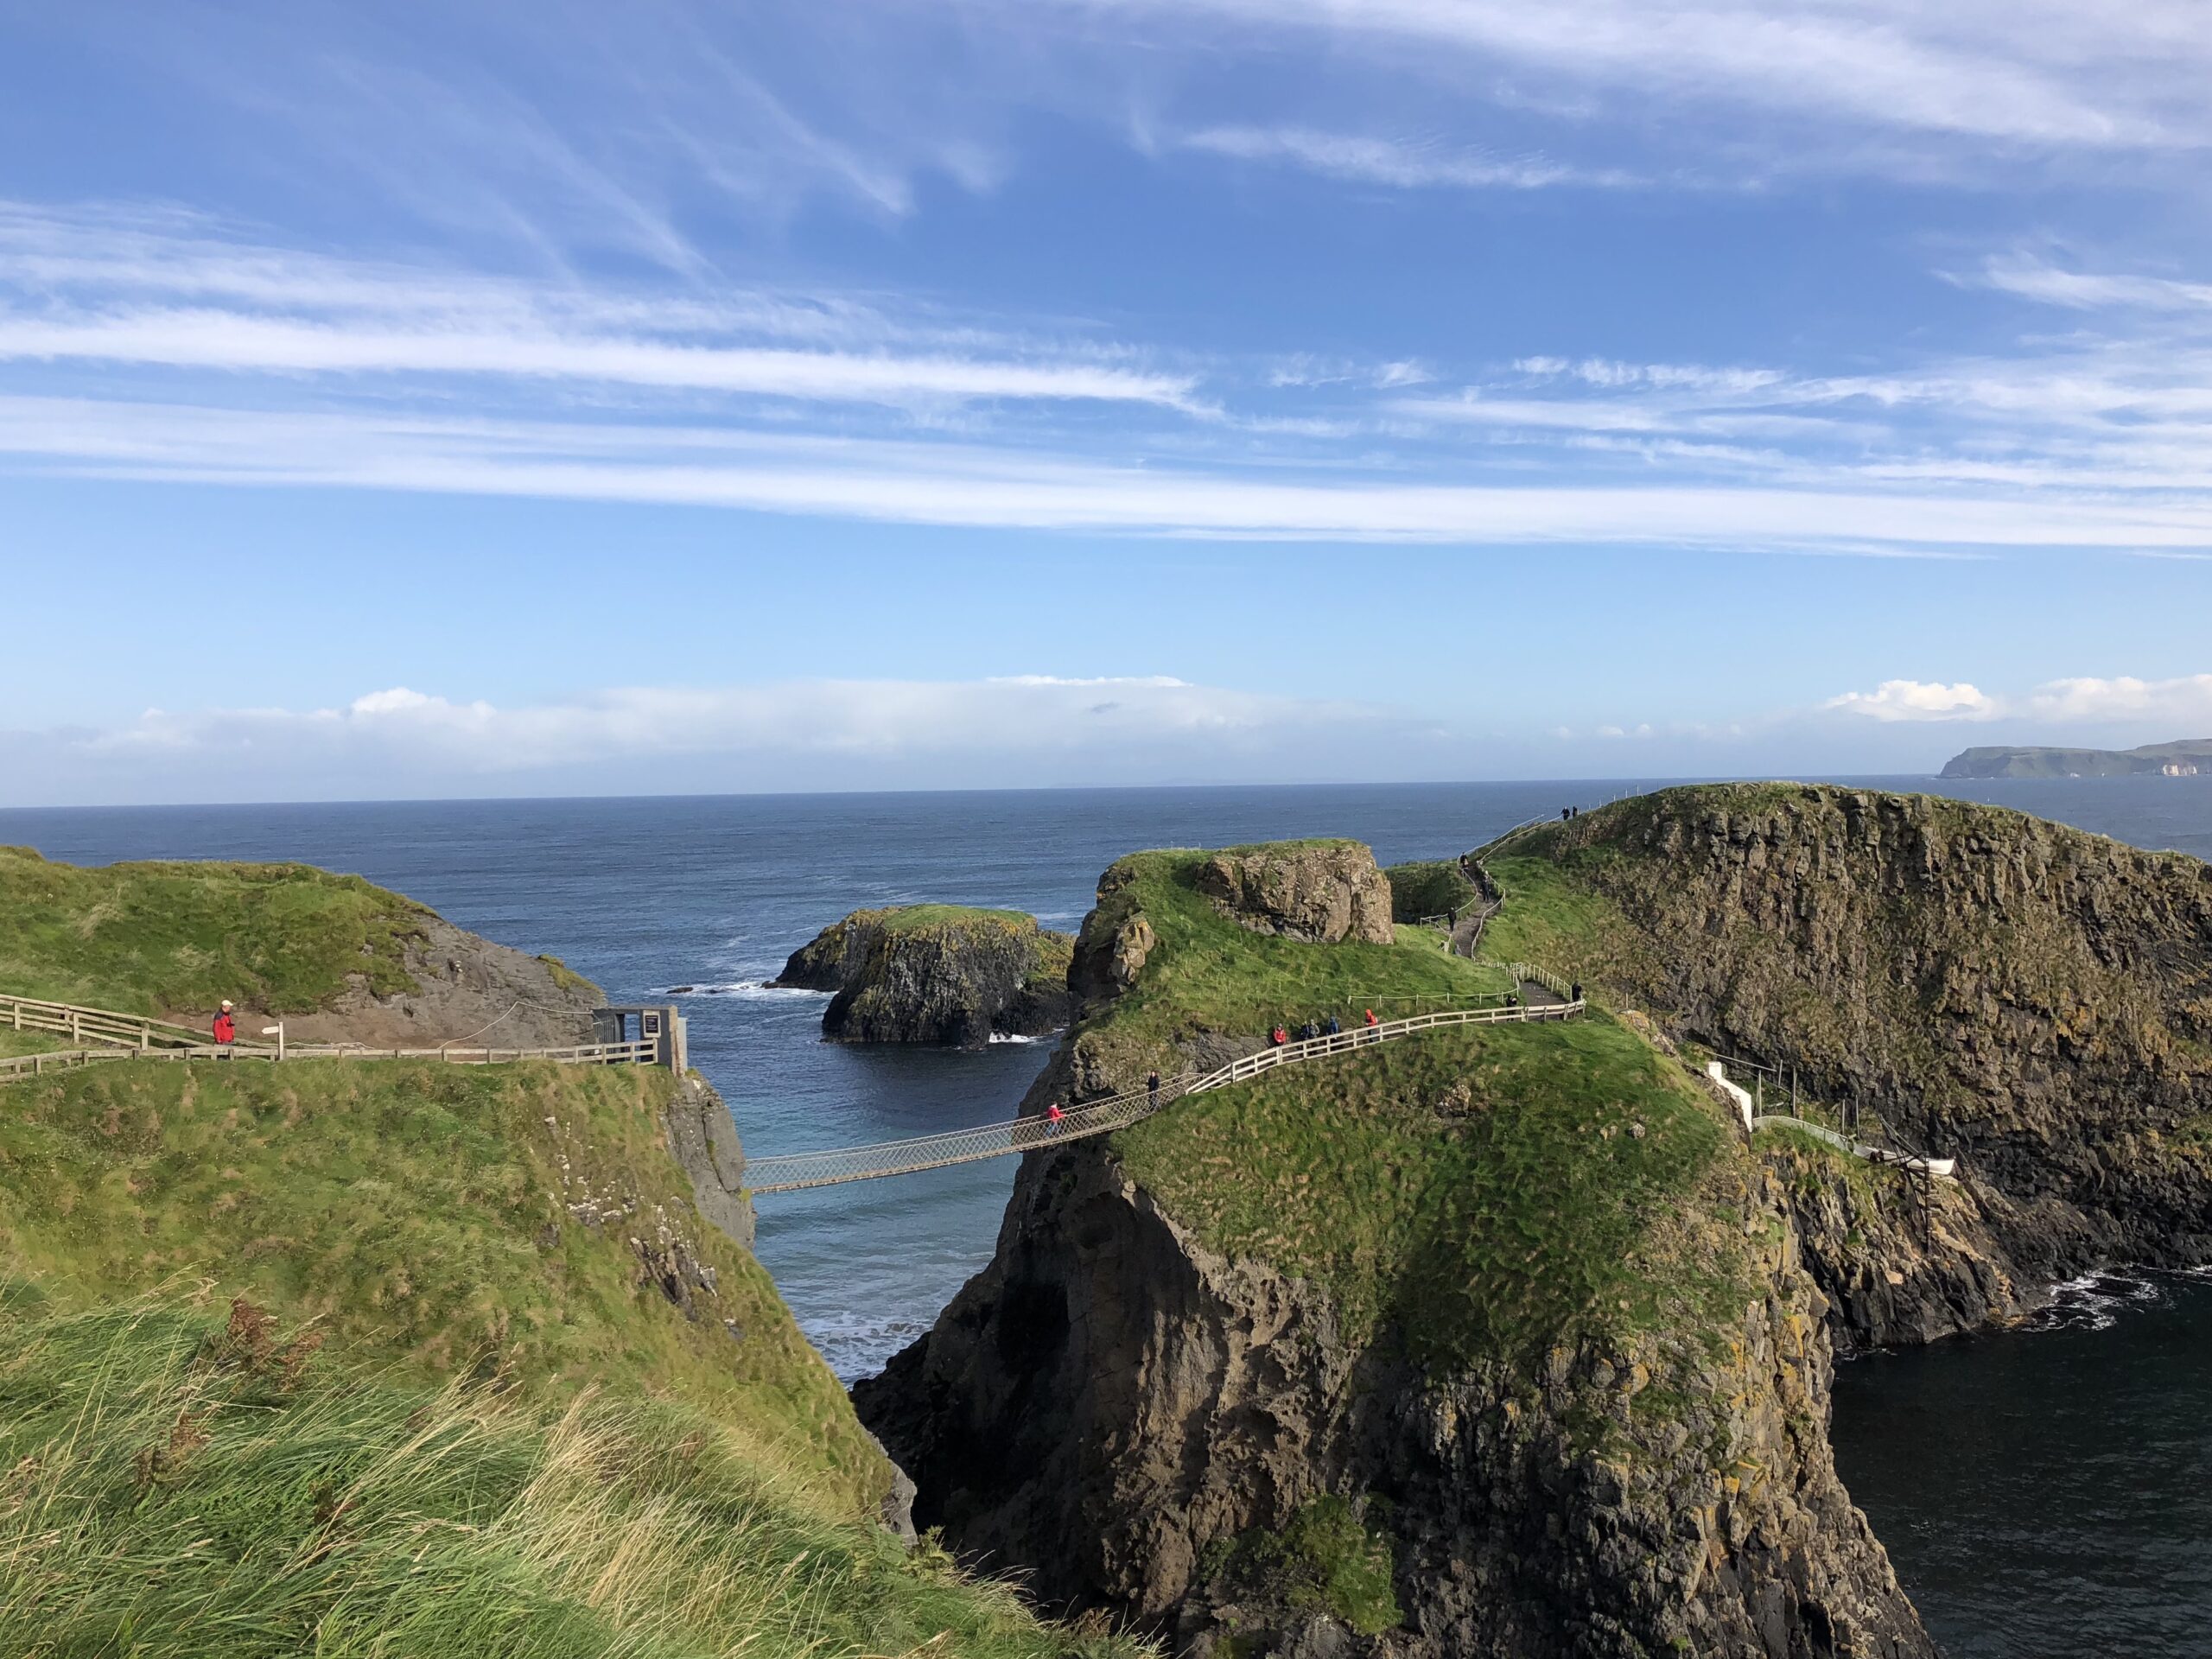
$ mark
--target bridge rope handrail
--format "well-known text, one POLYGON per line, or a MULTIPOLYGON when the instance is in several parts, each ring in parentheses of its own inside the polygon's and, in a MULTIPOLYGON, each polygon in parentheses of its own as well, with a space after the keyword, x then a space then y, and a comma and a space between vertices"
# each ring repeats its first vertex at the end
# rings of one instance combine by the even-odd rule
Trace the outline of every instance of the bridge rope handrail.
POLYGON ((748 1160, 743 1179, 746 1189, 756 1196, 913 1173, 1045 1148, 1130 1126, 1177 1099, 1251 1079, 1280 1066, 1318 1059, 1445 1026, 1529 1022, 1569 1018, 1584 1011, 1585 1002, 1565 998, 1568 986, 1555 975, 1512 963, 1516 979, 1544 986, 1563 998, 1559 1003, 1437 1010, 1264 1048, 1203 1075, 1185 1072, 1162 1081, 1156 1093, 1147 1086, 1077 1104, 1056 1122, 1036 1114, 973 1128, 869 1145, 789 1154, 748 1160))

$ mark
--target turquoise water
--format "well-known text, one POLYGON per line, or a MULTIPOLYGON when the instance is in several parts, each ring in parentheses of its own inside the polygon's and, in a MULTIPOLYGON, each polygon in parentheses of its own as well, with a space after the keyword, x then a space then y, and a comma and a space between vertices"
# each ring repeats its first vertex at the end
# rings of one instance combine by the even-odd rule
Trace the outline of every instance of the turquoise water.
MULTIPOLYGON (((165 855, 297 859, 363 874, 428 902, 458 925, 529 950, 557 954, 624 1001, 685 986, 694 1062, 728 1099, 749 1150, 761 1154, 932 1133, 1007 1116, 1048 1052, 1042 1044, 963 1053, 842 1048, 817 1040, 821 999, 760 985, 816 930, 857 906, 928 899, 1016 907, 1072 930, 1107 863, 1134 849, 1334 834, 1366 839, 1385 861, 1454 855, 1522 819, 1604 801, 1638 785, 1611 783, 1135 791, 0 811, 0 838, 78 862, 165 855)), ((1834 1425, 1840 1467, 1882 1535, 1930 1626, 1961 1659, 2053 1659, 2063 1655, 2212 1656, 2212 1287, 2178 1280, 2082 1287, 2044 1325, 1842 1367, 1834 1425)), ((921 1330, 991 1252, 1014 1168, 1007 1160, 762 1201, 759 1250, 810 1335, 843 1376, 864 1375, 921 1330)), ((1942 790, 2017 807, 2142 844, 2212 856, 2212 779, 1948 783, 1942 790)), ((1853 780, 1926 790, 1926 779, 1853 780)))

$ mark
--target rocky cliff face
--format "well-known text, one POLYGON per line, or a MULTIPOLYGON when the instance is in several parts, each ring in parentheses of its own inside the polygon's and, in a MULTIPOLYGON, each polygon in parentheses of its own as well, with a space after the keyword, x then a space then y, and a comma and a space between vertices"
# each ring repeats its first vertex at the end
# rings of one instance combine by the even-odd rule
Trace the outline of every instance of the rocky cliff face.
POLYGON ((1916 1656, 1934 1653, 1880 1548, 1835 1478, 1824 1436, 1830 1363, 1822 1294, 1800 1268, 1777 1188, 1763 1176, 1737 1196, 1765 1286, 1726 1330, 1611 1347, 1573 1343, 1525 1363, 1484 1363, 1437 1374, 1412 1363, 1392 1336, 1349 1344, 1327 1297, 1255 1260, 1227 1261, 1189 1235, 1094 1141, 1024 1165, 993 1263, 887 1372, 855 1390, 861 1417, 918 1482, 920 1522, 942 1526, 958 1547, 1027 1570, 1046 1599, 1136 1618, 1189 1653, 1548 1658, 1552 1656, 1916 1656), (1356 1516, 1389 1588, 1346 1601, 1357 1563, 1313 1557, 1308 1518, 1325 1503, 1356 1516))
POLYGON ((1323 944, 1353 938, 1387 944, 1393 941, 1391 889, 1369 848, 1355 842, 1287 843, 1219 854, 1208 860, 1196 874, 1196 890, 1216 901, 1230 918, 1253 931, 1323 944))
MULTIPOLYGON (((594 1041, 591 1012, 607 1004, 602 991, 554 959, 532 956, 469 933, 426 912, 405 946, 404 966, 418 988, 380 997, 359 978, 324 1012, 285 1016, 289 1038, 295 1042, 356 1042, 370 1046, 418 1046, 467 1038, 516 1047, 557 1047, 594 1041)), ((269 1016, 242 1009, 238 1024, 256 1033, 269 1016)))
POLYGON ((979 1045, 997 1034, 1039 1035, 1065 1024, 1069 1015, 1068 967, 1073 940, 1018 913, 936 906, 854 912, 791 956, 775 984, 835 992, 822 1021, 825 1035, 842 1041, 979 1045))
MULTIPOLYGON (((1904 1143, 1961 1158, 1965 1192, 1938 1222, 1956 1240, 1934 1325, 1972 1324, 1981 1304, 2000 1313, 2030 1285, 2112 1261, 2192 1266, 2212 1259, 2212 868, 1990 807, 1869 791, 1770 785, 1669 790, 1515 838, 1503 854, 1535 855, 1612 907, 1607 938, 1588 941, 1582 970, 1719 1048, 1797 1068, 1807 1092, 1834 1104, 1854 1103, 1904 1143)), ((1806 1228, 1815 1242, 1854 1227, 1840 1213, 1806 1228)), ((1900 1323, 1869 1316, 1869 1328, 1911 1336, 1919 1314, 1900 1323)))

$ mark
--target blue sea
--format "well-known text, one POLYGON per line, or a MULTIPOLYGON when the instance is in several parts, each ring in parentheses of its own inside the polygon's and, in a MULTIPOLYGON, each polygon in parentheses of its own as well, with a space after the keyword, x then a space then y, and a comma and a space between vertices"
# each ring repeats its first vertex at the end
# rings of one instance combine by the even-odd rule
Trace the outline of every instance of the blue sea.
MULTIPOLYGON (((748 1151, 758 1155, 924 1134, 1006 1117, 1047 1056, 1048 1045, 1007 1043, 974 1052, 847 1048, 818 1040, 822 997, 765 988, 790 951, 853 907, 924 900, 1017 907, 1072 931, 1108 863, 1134 849, 1338 834, 1368 841, 1384 861, 1454 855, 1521 822, 1651 786, 1605 783, 1082 791, 0 810, 0 839, 78 863, 175 856, 298 860, 359 874, 425 901, 457 925, 524 950, 557 955, 623 1001, 675 995, 690 1018, 692 1061, 728 1100, 748 1151)), ((1961 1659, 2212 1654, 2212 1284, 2173 1279, 2079 1286, 2044 1327, 1847 1364, 1838 1381, 1835 1432, 1840 1465, 1938 1637, 1961 1659)), ((842 1376, 866 1375, 917 1334, 992 1252, 1014 1166, 1000 1162, 760 1200, 758 1249, 809 1334, 842 1376)), ((1961 782, 1940 786, 2143 844, 2212 857, 2212 779, 1961 782)), ((1864 779, 1866 785, 1929 790, 1929 779, 1864 779)))

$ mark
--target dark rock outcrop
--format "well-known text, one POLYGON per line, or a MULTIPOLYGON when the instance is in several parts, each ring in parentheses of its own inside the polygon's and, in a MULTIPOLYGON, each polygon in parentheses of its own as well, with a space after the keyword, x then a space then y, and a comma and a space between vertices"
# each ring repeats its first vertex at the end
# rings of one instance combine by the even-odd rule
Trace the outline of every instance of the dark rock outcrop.
POLYGON ((1487 1363, 1432 1375, 1389 1340, 1349 1345, 1327 1297, 1256 1261, 1224 1259, 1182 1229, 1095 1141, 1024 1165, 992 1264, 962 1292, 927 1337, 854 1392, 862 1419, 918 1482, 918 1516, 965 1550, 1028 1572, 1040 1596, 1063 1608, 1103 1608, 1167 1636, 1178 1651, 1550 1659, 1554 1656, 1915 1656, 1935 1653, 1875 1540, 1835 1478, 1825 1436, 1830 1363, 1824 1298, 1801 1267, 1770 1178, 1741 1195, 1745 1230, 1759 1232, 1768 1287, 1726 1331, 1640 1341, 1626 1352, 1580 1343, 1522 1364, 1487 1363), (1309 1599, 1269 1600, 1223 1572, 1237 1540, 1279 1528, 1325 1493, 1355 1503, 1388 1545, 1399 1623, 1362 1636, 1309 1599))
POLYGON ((836 1040, 975 1046, 995 1034, 1034 1036, 1057 1029, 1069 1018, 1068 970, 1073 940, 1015 912, 931 906, 858 911, 832 925, 791 957, 774 984, 834 992, 823 1020, 823 1033, 836 1040))
POLYGON ((1369 848, 1354 842, 1279 844, 1222 853, 1208 860, 1197 874, 1196 887, 1239 925, 1255 931, 1319 944, 1351 938, 1389 944, 1393 941, 1391 888, 1369 848))
MULTIPOLYGON (((1942 1222, 1963 1248, 1929 1287, 1930 1306, 1866 1321, 1904 1339, 1970 1323, 1980 1301, 2000 1315, 2031 1286, 2114 1262, 2191 1267, 2212 1260, 2212 868, 2178 854, 2156 854, 2003 810, 1929 798, 1826 787, 1740 785, 1671 789, 1518 836, 1506 851, 1543 855, 1613 906, 1618 923, 1590 944, 1578 970, 1714 1046, 1796 1069, 1807 1093, 1835 1105, 1855 1104, 1901 1143, 1959 1158, 1966 1191, 1942 1222)), ((1801 1215, 1815 1248, 1835 1229, 1801 1215)))

